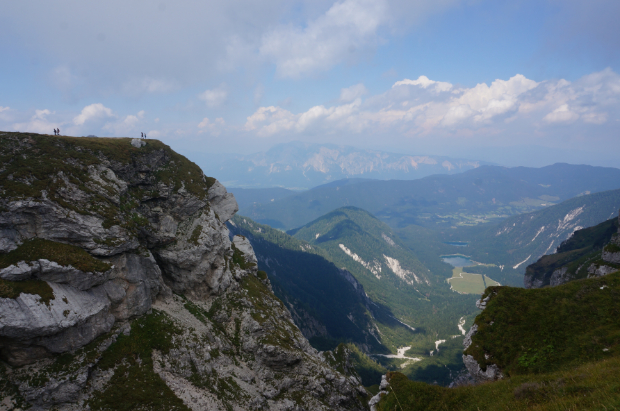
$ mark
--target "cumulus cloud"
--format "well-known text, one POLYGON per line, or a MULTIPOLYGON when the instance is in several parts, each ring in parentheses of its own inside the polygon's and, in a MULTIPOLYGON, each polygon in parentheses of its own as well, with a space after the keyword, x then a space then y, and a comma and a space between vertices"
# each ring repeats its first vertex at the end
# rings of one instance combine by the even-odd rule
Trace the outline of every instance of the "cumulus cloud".
POLYGON ((297 77, 329 69, 334 65, 345 61, 358 51, 374 45, 378 41, 377 32, 380 26, 386 22, 388 15, 388 0, 345 0, 334 3, 326 13, 311 21, 304 27, 290 25, 278 27, 264 34, 259 50, 260 54, 275 63, 278 74, 284 77, 297 77))
POLYGON ((546 115, 543 119, 544 120, 550 123, 573 122, 579 118, 579 114, 576 113, 570 110, 568 104, 564 104, 554 110, 550 113, 546 115))
POLYGON ((100 103, 96 103, 87 106, 83 108, 80 114, 73 118, 73 123, 78 126, 84 125, 87 122, 95 120, 100 120, 111 117, 114 117, 112 110, 106 107, 100 103))
POLYGON ((437 93, 441 92, 450 91, 453 87, 451 83, 445 82, 440 82, 432 80, 423 75, 416 80, 405 79, 397 82, 392 86, 392 88, 400 86, 404 86, 408 85, 415 86, 419 86, 424 89, 426 89, 432 86, 431 89, 437 93))
POLYGON ((10 109, 10 107, 6 106, 8 107, 4 107, 0 106, 0 113, 4 111, 6 111, 10 109))
POLYGON ((48 116, 56 114, 47 109, 41 110, 35 110, 35 112, 32 116, 29 121, 21 123, 16 123, 12 126, 14 130, 24 132, 30 132, 46 134, 51 134, 53 131, 53 129, 59 127, 60 123, 48 119, 48 116))
POLYGON ((290 130, 295 127, 297 116, 289 111, 279 107, 271 106, 267 107, 260 107, 257 111, 247 118, 244 128, 247 131, 256 131, 259 136, 267 136, 290 130))
POLYGON ((128 126, 132 126, 136 125, 144 118, 145 112, 146 111, 142 110, 137 113, 137 115, 127 115, 123 121, 123 125, 124 124, 128 126))
POLYGON ((213 121, 206 117, 198 124, 198 128, 200 129, 199 134, 204 133, 208 133, 212 135, 217 136, 221 133, 224 128, 226 124, 223 118, 217 118, 213 121))
POLYGON ((224 83, 215 89, 207 90, 200 94, 199 97, 202 100, 204 100, 209 108, 213 108, 221 106, 226 100, 228 96, 228 92, 224 83))
POLYGON ((260 136, 268 136, 280 133, 304 133, 320 131, 324 133, 378 133, 388 131, 398 134, 410 135, 436 133, 455 133, 468 136, 475 130, 497 133, 510 123, 533 132, 546 125, 568 123, 579 121, 583 124, 596 125, 605 124, 609 119, 611 109, 617 114, 620 110, 620 76, 611 70, 607 69, 586 76, 572 83, 562 79, 537 82, 518 74, 506 80, 498 79, 489 84, 482 83, 470 88, 456 88, 449 83, 432 80, 422 75, 416 80, 405 79, 394 83, 391 89, 380 95, 371 97, 364 102, 359 98, 362 88, 357 85, 341 91, 341 103, 330 107, 322 105, 314 106, 303 112, 295 113, 277 106, 261 107, 246 120, 245 131, 254 131, 260 136), (344 102, 355 97, 352 102, 344 102))
POLYGON ((368 93, 368 91, 365 86, 361 83, 360 83, 353 86, 346 88, 341 89, 340 101, 345 102, 349 102, 357 99, 368 93))

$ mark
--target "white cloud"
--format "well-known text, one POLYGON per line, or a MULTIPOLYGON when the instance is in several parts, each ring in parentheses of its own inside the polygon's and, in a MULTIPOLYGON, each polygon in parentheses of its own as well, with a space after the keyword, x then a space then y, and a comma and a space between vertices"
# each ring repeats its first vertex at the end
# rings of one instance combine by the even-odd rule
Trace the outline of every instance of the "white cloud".
POLYGON ((199 134, 207 132, 215 136, 219 135, 225 127, 225 122, 223 118, 217 118, 213 121, 211 121, 206 117, 198 124, 198 128, 200 128, 199 134))
POLYGON ((138 135, 138 133, 142 132, 141 128, 145 126, 144 121, 146 112, 142 110, 135 115, 131 114, 124 117, 115 121, 114 120, 106 122, 102 127, 102 130, 108 131, 113 133, 113 135, 121 136, 125 136, 138 135))
POLYGON ((392 87, 392 88, 405 85, 419 86, 426 90, 429 86, 433 86, 431 89, 437 93, 442 92, 450 91, 453 87, 451 83, 445 82, 441 82, 430 80, 427 76, 421 75, 417 80, 403 79, 405 80, 397 81, 392 87))
POLYGON ((386 22, 388 15, 388 5, 387 0, 345 0, 334 3, 326 13, 313 20, 308 22, 304 28, 291 25, 278 27, 268 32, 263 36, 259 50, 260 54, 275 63, 278 74, 284 77, 297 77, 327 70, 336 64, 350 60, 358 51, 367 49, 377 43, 378 39, 377 32, 380 26, 386 22))
POLYGON ((607 122, 608 118, 608 113, 605 112, 601 113, 591 112, 589 113, 583 114, 581 117, 584 122, 599 125, 604 123, 607 122))
POLYGON ((137 112, 137 115, 127 115, 123 121, 123 124, 127 126, 134 126, 136 125, 144 118, 145 112, 144 110, 137 112))
POLYGON ((30 121, 22 123, 16 123, 12 126, 14 130, 24 132, 31 132, 45 134, 52 134, 54 129, 62 125, 57 122, 52 121, 48 119, 48 116, 56 114, 47 109, 42 110, 35 110, 35 114, 30 118, 30 121))
POLYGON ((78 126, 84 125, 87 122, 94 120, 99 120, 111 117, 114 117, 112 110, 104 106, 100 103, 96 103, 88 106, 84 107, 80 114, 73 119, 73 123, 78 126))
POLYGON ((328 107, 321 105, 314 106, 303 112, 295 113, 277 106, 261 107, 246 120, 245 130, 254 132, 261 136, 296 133, 340 134, 365 132, 371 135, 386 133, 400 136, 436 133, 470 135, 476 130, 496 135, 517 128, 527 130, 532 136, 538 129, 548 133, 550 125, 580 121, 580 124, 601 125, 607 123, 613 112, 617 115, 620 111, 620 76, 607 68, 601 72, 588 75, 572 83, 562 79, 537 82, 518 74, 506 80, 497 79, 489 85, 482 83, 470 88, 455 89, 448 83, 435 81, 421 75, 417 80, 404 80, 397 82, 385 93, 367 98, 363 103, 359 97, 349 103, 343 103, 347 98, 359 95, 360 85, 341 90, 341 103, 328 107))
POLYGON ((0 106, 0 113, 4 111, 6 111, 10 109, 10 107, 6 106, 8 107, 4 107, 0 106))
POLYGON ((353 86, 346 88, 341 89, 340 97, 340 101, 345 102, 349 102, 357 99, 368 93, 368 91, 365 86, 361 83, 360 83, 353 86))
POLYGON ((260 107, 257 111, 247 118, 244 128, 247 131, 251 131, 255 130, 259 136, 267 136, 290 130, 296 126, 296 118, 299 116, 293 115, 290 111, 274 106, 270 106, 268 107, 260 107))
POLYGON ((573 122, 579 118, 579 114, 576 113, 570 110, 568 104, 563 104, 552 112, 548 114, 544 117, 544 120, 550 123, 573 122))
POLYGON ((226 86, 227 85, 223 84, 218 87, 214 89, 205 91, 198 96, 200 99, 204 100, 209 108, 213 108, 221 106, 226 100, 228 96, 228 91, 226 90, 226 86))

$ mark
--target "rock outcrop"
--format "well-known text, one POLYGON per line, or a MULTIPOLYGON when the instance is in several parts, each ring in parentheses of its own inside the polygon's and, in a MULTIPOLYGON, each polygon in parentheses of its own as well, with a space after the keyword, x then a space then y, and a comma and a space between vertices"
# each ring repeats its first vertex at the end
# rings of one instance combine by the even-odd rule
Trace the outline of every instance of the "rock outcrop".
POLYGON ((129 402, 141 409, 364 409, 364 391, 355 372, 346 367, 346 353, 339 357, 314 350, 294 324, 284 305, 273 295, 267 276, 257 270, 257 259, 248 240, 238 236, 231 241, 225 223, 238 209, 235 199, 218 181, 205 176, 197 166, 155 140, 55 137, 17 133, 0 133, 0 358, 0 381, 0 396, 5 397, 0 410, 32 405, 36 409, 116 409, 115 401, 129 402))

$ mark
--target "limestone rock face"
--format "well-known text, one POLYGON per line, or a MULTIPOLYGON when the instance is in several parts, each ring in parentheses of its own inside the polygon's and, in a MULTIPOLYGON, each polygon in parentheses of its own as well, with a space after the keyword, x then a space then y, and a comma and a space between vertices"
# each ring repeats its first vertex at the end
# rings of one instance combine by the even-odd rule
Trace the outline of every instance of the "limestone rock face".
POLYGON ((203 296, 224 291, 230 284, 232 275, 225 261, 232 253, 224 218, 229 218, 238 209, 234 198, 217 180, 210 188, 200 169, 158 142, 149 143, 135 139, 120 149, 132 152, 130 157, 119 161, 114 151, 106 153, 89 148, 90 139, 57 139, 50 141, 35 136, 26 141, 15 136, 4 139, 0 154, 6 156, 5 169, 22 172, 13 159, 16 154, 29 159, 31 169, 44 168, 55 161, 62 163, 61 171, 49 174, 33 172, 22 177, 23 186, 4 187, 0 208, 0 253, 20 253, 19 246, 30 239, 37 238, 78 247, 88 252, 92 257, 112 264, 112 268, 104 271, 87 271, 46 258, 29 258, 0 268, 0 278, 9 281, 39 280, 48 282, 56 297, 47 305, 39 303, 36 297, 23 294, 16 298, 0 299, 1 350, 9 362, 20 361, 10 356, 18 355, 31 361, 54 352, 78 348, 110 329, 114 321, 123 321, 147 313, 158 295, 169 295, 172 291, 203 296), (69 335, 71 327, 79 338, 68 344, 48 343, 54 334, 69 335), (50 143, 59 147, 68 159, 58 159, 49 147, 50 143), (34 354, 25 357, 18 353, 28 349, 34 354), (39 182, 41 190, 32 190, 39 182), (220 211, 221 217, 217 218, 214 210, 220 211), (19 194, 24 189, 30 196, 19 194))
MULTIPOLYGON (((500 368, 495 364, 488 365, 484 371, 472 355, 463 354, 463 360, 464 364, 471 378, 478 383, 483 382, 494 381, 504 378, 500 368)), ((472 343, 472 338, 476 333, 478 329, 477 325, 474 324, 465 336, 463 344, 465 351, 472 343)))
POLYGON ((71 285, 74 288, 81 290, 86 290, 105 282, 109 277, 111 270, 104 272, 84 272, 71 266, 62 266, 55 262, 44 259, 29 262, 21 261, 16 264, 12 265, 0 270, 0 278, 12 281, 19 281, 28 280, 34 278, 44 281, 71 285))
POLYGON ((566 267, 562 267, 553 271, 553 272, 550 279, 550 286, 555 286, 563 284, 571 280, 571 278, 567 275, 568 273, 568 268, 566 267))
MULTIPOLYGON (((273 295, 268 278, 257 273, 257 260, 249 240, 237 235, 231 241, 225 223, 239 209, 233 196, 218 181, 206 177, 198 167, 156 140, 52 137, 32 134, 0 133, 0 360, 0 379, 13 382, 16 390, 0 394, 5 403, 44 409, 76 410, 101 407, 114 410, 114 405, 101 406, 130 384, 137 384, 132 392, 149 390, 153 381, 160 386, 151 398, 155 409, 309 409, 326 410, 365 409, 359 377, 346 367, 346 352, 336 359, 333 354, 317 353, 296 327, 284 305, 273 295), (46 252, 26 247, 34 240, 46 242, 46 252), (133 372, 148 376, 121 381, 133 372)), ((130 389, 123 401, 132 401, 130 389)))

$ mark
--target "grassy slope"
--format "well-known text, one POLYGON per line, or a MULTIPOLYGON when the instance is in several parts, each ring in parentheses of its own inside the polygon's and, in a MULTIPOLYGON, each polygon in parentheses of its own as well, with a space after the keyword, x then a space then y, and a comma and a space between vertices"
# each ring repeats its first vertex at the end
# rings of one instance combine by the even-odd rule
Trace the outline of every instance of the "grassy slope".
POLYGON ((620 381, 617 377, 620 373, 620 358, 614 357, 609 359, 585 364, 572 369, 542 374, 517 376, 506 380, 474 386, 447 388, 435 386, 409 380, 403 374, 397 373, 390 374, 390 383, 389 394, 382 399, 377 411, 399 410, 406 411, 485 411, 508 410, 552 411, 569 410, 620 410, 620 381))
POLYGON ((464 353, 473 355, 482 367, 495 362, 508 376, 533 372, 541 372, 586 361, 598 360, 620 354, 620 272, 602 277, 575 281, 555 287, 528 290, 509 287, 489 287, 483 296, 492 296, 486 309, 475 319, 479 331, 472 339, 472 344, 464 353))
POLYGON ((475 319, 480 331, 472 337, 472 346, 464 353, 473 355, 482 366, 492 363, 498 364, 508 378, 498 382, 454 389, 446 389, 410 381, 400 374, 391 375, 390 383, 395 392, 384 398, 379 410, 391 410, 399 403, 403 410, 473 410, 520 409, 556 410, 573 409, 620 409, 620 383, 617 377, 620 367, 620 271, 605 277, 574 281, 557 287, 531 290, 507 287, 490 287, 485 294, 492 295, 486 309, 475 319))

